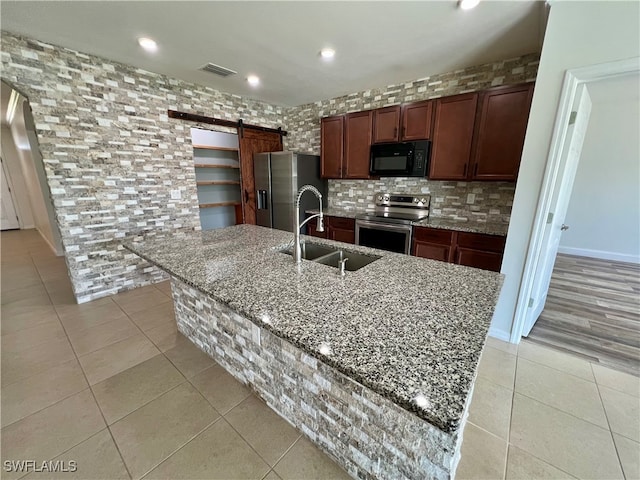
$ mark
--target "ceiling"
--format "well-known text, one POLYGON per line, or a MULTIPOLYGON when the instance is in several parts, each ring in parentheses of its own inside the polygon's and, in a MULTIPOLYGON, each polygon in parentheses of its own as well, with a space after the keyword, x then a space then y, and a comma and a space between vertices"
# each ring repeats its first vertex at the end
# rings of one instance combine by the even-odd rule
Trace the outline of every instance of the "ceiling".
POLYGON ((466 67, 540 51, 547 17, 546 2, 529 0, 513 1, 484 1, 472 11, 458 9, 456 0, 410 2, 398 1, 357 2, 251 1, 19 1, 1 0, 2 29, 198 84, 280 105, 293 106, 451 71, 466 67), (197 70, 208 61, 235 70, 239 74, 224 78, 197 70), (147 54, 136 44, 139 36, 148 36, 157 41, 159 48, 155 54, 147 54), (336 49, 336 56, 332 62, 323 61, 318 54, 326 46, 336 49), (261 85, 254 89, 245 82, 248 74, 257 74, 261 79, 261 85))

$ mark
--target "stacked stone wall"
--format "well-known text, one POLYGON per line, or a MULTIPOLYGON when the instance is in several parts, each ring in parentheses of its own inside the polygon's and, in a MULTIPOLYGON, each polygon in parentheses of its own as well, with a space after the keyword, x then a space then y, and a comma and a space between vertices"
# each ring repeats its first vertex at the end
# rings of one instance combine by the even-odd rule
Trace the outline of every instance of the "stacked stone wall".
POLYGON ((467 416, 457 432, 446 433, 313 357, 187 284, 172 278, 172 289, 178 330, 240 381, 251 387, 267 404, 345 468, 356 479, 447 479, 452 477, 460 455, 461 433, 467 416))

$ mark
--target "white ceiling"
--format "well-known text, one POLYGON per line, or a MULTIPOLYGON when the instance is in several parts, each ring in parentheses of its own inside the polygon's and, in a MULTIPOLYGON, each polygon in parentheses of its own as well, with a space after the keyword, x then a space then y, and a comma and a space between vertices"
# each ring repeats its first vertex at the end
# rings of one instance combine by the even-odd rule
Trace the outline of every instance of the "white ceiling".
POLYGON ((410 2, 388 1, 369 2, 241 1, 19 1, 1 0, 2 29, 195 83, 277 104, 293 106, 451 71, 457 69, 540 51, 547 17, 545 3, 531 0, 511 1, 484 1, 474 10, 461 11, 455 0, 410 2), (237 75, 224 78, 197 70, 208 61, 238 71, 237 75), (137 45, 138 36, 149 36, 158 42, 160 51, 150 56, 137 45), (319 50, 328 45, 338 51, 332 63, 321 61, 319 50), (244 79, 251 73, 259 75, 263 83, 256 89, 250 88, 244 79))

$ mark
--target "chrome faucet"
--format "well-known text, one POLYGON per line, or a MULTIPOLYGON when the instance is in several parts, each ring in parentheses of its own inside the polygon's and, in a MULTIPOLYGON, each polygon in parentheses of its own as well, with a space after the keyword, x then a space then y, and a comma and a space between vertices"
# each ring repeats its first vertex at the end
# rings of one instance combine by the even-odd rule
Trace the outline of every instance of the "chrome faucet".
POLYGON ((300 264, 302 257, 300 241, 300 229, 308 222, 312 219, 317 217, 317 232, 324 232, 323 222, 322 203, 322 195, 317 188, 311 185, 304 185, 299 190, 295 201, 294 218, 294 239, 293 256, 295 264, 300 264), (316 195, 319 201, 319 214, 315 214, 309 217, 300 224, 300 200, 304 192, 311 191, 316 195))

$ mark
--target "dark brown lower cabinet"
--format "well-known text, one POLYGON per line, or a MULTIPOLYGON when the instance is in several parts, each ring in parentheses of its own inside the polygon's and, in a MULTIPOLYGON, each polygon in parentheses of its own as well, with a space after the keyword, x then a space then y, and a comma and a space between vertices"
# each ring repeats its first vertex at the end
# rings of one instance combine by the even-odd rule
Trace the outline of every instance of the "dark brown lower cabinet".
POLYGON ((354 244, 355 242, 355 220, 350 218, 326 216, 325 214, 324 221, 324 232, 318 232, 316 228, 317 223, 315 219, 310 221, 307 225, 307 235, 314 236, 320 238, 325 238, 337 241, 354 244))
POLYGON ((501 236, 464 232, 460 232, 420 227, 414 227, 413 255, 421 257, 453 263, 493 271, 500 271, 506 238, 501 236))
POLYGON ((457 247, 454 263, 458 264, 497 272, 500 271, 503 255, 501 253, 486 251, 457 247))
POLYGON ((327 238, 327 233, 326 216, 325 218, 325 224, 324 226, 325 228, 323 232, 318 232, 316 228, 317 224, 317 222, 315 219, 310 221, 307 224, 307 235, 308 235, 320 238, 327 238))
POLYGON ((505 246, 506 238, 502 236, 462 232, 458 232, 456 242, 455 263, 458 264, 493 271, 500 271, 505 246))
POLYGON ((451 248, 454 232, 450 231, 421 227, 415 227, 413 234, 413 247, 412 251, 414 256, 448 262, 452 262, 452 255, 453 249, 451 248))
POLYGON ((354 244, 355 242, 355 219, 338 217, 327 217, 326 220, 327 239, 354 244))

